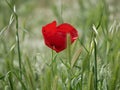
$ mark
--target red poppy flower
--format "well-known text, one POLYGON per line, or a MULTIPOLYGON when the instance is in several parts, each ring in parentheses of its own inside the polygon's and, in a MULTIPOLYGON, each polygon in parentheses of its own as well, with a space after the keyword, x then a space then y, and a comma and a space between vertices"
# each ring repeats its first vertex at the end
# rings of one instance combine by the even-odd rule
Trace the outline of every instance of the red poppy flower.
POLYGON ((67 34, 70 34, 71 43, 73 43, 75 39, 76 40, 78 37, 78 33, 76 29, 74 27, 67 23, 64 23, 58 26, 56 26, 56 21, 53 21, 53 22, 46 25, 42 27, 42 32, 44 39, 46 45, 50 48, 56 51, 57 52, 59 52, 65 49, 67 45, 66 44, 67 40, 66 42, 66 38, 67 34))

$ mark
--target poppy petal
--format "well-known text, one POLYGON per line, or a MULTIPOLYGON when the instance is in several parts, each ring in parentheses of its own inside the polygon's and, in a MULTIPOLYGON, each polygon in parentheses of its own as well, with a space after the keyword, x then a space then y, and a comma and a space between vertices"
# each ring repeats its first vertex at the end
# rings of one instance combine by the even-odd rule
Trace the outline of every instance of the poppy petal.
POLYGON ((70 33, 71 39, 72 42, 78 38, 78 34, 76 29, 71 25, 66 23, 64 23, 62 24, 57 27, 58 31, 60 31, 67 34, 68 33, 70 33))
POLYGON ((56 21, 52 21, 54 22, 47 24, 47 25, 42 27, 42 33, 47 36, 49 36, 53 35, 56 29, 56 21))

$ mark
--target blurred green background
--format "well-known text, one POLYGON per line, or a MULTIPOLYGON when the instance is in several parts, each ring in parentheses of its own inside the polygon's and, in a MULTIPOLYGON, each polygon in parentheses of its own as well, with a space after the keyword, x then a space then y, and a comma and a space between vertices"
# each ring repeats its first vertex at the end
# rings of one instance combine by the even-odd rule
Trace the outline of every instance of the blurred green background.
MULTIPOLYGON (((12 0, 15 1, 16 8, 19 19, 19 30, 21 43, 24 47, 28 50, 33 49, 32 51, 33 53, 35 49, 34 48, 38 48, 40 49, 39 52, 43 50, 44 52, 43 48, 45 49, 42 39, 41 30, 44 25, 53 21, 54 20, 58 21, 58 24, 62 23, 61 20, 61 15, 62 17, 64 22, 70 23, 71 24, 77 28, 80 33, 80 37, 83 31, 89 32, 89 30, 92 24, 98 25, 100 18, 101 20, 101 13, 103 13, 103 16, 107 23, 111 25, 114 21, 119 21, 120 19, 120 1, 118 0, 75 0, 50 0, 52 1, 46 0, 22 0, 12 0), (26 46, 23 45, 28 45, 26 46)), ((1 31, 9 24, 11 15, 12 13, 9 7, 6 2, 6 0, 1 0, 0 3, 0 29, 1 31)), ((5 31, 4 34, 8 33, 7 34, 7 36, 2 36, 0 37, 4 39, 6 38, 9 46, 7 47, 10 48, 11 44, 13 44, 15 39, 14 37, 15 35, 14 23, 9 27, 10 29, 5 31)))
MULTIPOLYGON (((120 0, 0 0, 0 74, 1 78, 0 83, 0 89, 3 90, 3 88, 9 87, 9 85, 7 81, 4 77, 8 71, 13 70, 15 69, 17 73, 17 71, 19 66, 16 39, 16 30, 15 26, 16 24, 14 16, 13 18, 13 13, 9 6, 7 2, 8 1, 11 5, 16 6, 16 12, 18 16, 18 23, 19 27, 18 28, 20 43, 20 48, 23 67, 26 67, 26 71, 29 67, 23 65, 26 65, 26 60, 29 59, 33 72, 34 73, 36 77, 42 74, 40 73, 47 69, 46 63, 50 63, 51 57, 51 49, 46 46, 45 46, 41 31, 43 26, 55 20, 58 22, 58 25, 62 23, 62 21, 65 22, 69 23, 75 27, 78 31, 81 42, 88 50, 90 49, 91 37, 91 31, 93 23, 96 27, 100 24, 100 28, 98 29, 98 33, 99 33, 97 38, 98 46, 97 45, 98 51, 98 60, 102 60, 99 67, 103 67, 107 63, 111 63, 115 62, 112 60, 118 60, 120 56, 120 42, 119 44, 120 36, 120 0)), ((63 52, 59 53, 59 57, 66 58, 64 50, 63 52)), ((79 60, 83 59, 86 54, 85 50, 83 50, 83 52, 79 60)), ((75 52, 81 45, 77 45, 75 49, 72 53, 76 53, 75 52)), ((13 81, 15 84, 15 80, 13 77, 13 81)), ((39 84, 35 84, 37 85, 39 89, 39 84)), ((61 67, 63 66, 59 66, 57 67, 61 67)), ((44 72, 42 75, 44 76, 44 72)), ((46 78, 47 76, 45 72, 46 78)), ((40 81, 36 81, 36 83, 38 82, 40 81)), ((50 89, 46 89, 44 90, 48 90, 50 89)), ((18 87, 15 88, 19 88, 19 85, 18 87)), ((57 70, 60 71, 60 69, 57 70)), ((120 85, 117 86, 120 87, 120 85)), ((93 58, 92 56, 91 59, 93 58)), ((61 90, 63 89, 58 89, 61 90)))

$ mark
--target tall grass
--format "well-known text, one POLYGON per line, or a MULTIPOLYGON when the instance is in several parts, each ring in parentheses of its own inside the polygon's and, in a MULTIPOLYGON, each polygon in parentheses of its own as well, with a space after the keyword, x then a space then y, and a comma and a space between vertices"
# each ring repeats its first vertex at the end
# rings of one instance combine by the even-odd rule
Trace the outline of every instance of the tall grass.
MULTIPOLYGON (((0 26, 0 90, 120 90, 120 64, 119 66, 120 58, 120 45, 119 41, 120 37, 120 22, 116 20, 110 20, 110 12, 108 8, 109 4, 105 0, 97 1, 97 0, 93 2, 89 0, 79 0, 68 2, 70 1, 65 1, 61 0, 59 5, 61 5, 59 8, 55 2, 56 1, 50 1, 53 2, 49 4, 48 8, 44 7, 44 8, 40 7, 37 3, 33 3, 34 8, 32 9, 30 13, 26 10, 25 12, 29 13, 25 16, 20 15, 21 9, 27 5, 31 4, 32 1, 28 1, 27 0, 25 4, 24 1, 7 0, 5 1, 0 1, 1 8, 0 21, 1 19, 0 26), (56 19, 59 23, 66 22, 70 23, 76 27, 79 33, 79 37, 71 46, 70 44, 69 35, 67 35, 67 47, 63 52, 57 53, 44 46, 45 45, 37 47, 35 43, 33 47, 32 46, 33 42, 34 44, 38 38, 41 45, 43 38, 41 38, 41 32, 38 28, 42 27, 42 25, 52 19, 56 19), (6 13, 2 8, 6 9, 10 13, 3 18, 6 13), (26 18, 31 15, 36 15, 36 16, 28 21, 27 20, 31 17, 26 18), (51 11, 51 13, 48 20, 47 17, 43 17, 51 11), (37 30, 40 31, 39 33, 32 33, 38 31, 31 30, 36 28, 34 27, 38 27, 37 30), (38 10, 49 10, 47 12, 42 13, 38 10), (40 15, 37 16, 35 11, 40 13, 40 15), (1 22, 5 22, 2 25, 1 22), (69 11, 69 13, 65 13, 69 11)), ((43 1, 36 0, 36 2, 41 2, 43 1)))

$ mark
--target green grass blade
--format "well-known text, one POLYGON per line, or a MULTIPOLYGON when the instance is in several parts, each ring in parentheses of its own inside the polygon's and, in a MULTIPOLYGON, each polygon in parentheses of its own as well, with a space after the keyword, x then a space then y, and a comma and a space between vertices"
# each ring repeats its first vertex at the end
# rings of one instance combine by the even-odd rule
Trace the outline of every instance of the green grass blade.
POLYGON ((82 51, 81 47, 80 49, 77 50, 73 56, 71 62, 71 68, 73 68, 79 57, 82 51))

